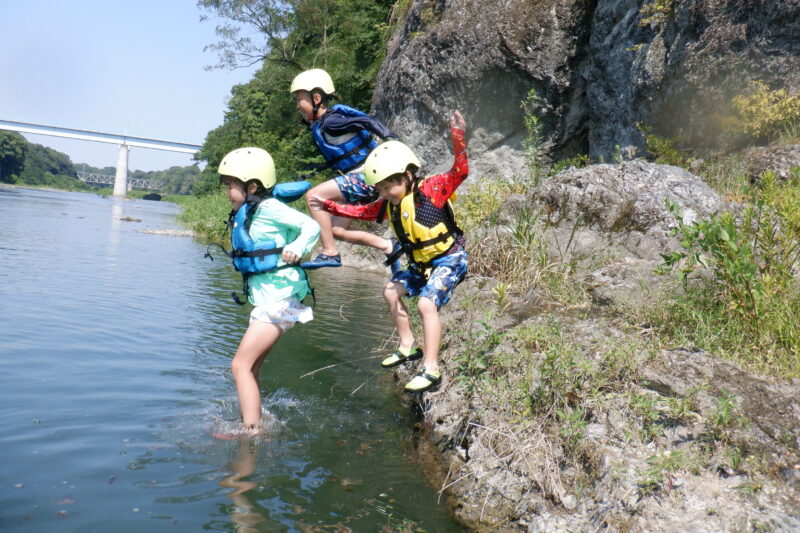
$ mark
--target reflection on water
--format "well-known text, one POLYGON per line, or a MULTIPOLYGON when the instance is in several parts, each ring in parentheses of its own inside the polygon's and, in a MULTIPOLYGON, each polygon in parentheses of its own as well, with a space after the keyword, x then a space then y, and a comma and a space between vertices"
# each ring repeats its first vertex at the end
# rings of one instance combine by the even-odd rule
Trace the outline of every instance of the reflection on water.
POLYGON ((111 219, 108 226, 109 230, 108 237, 109 246, 108 251, 108 257, 113 258, 117 256, 117 249, 119 245, 122 225, 124 223, 121 219, 123 216, 123 200, 114 199, 111 208, 111 219))
POLYGON ((232 505, 230 512, 230 517, 238 532, 249 533, 259 531, 258 526, 265 522, 265 510, 248 498, 247 492, 256 488, 258 484, 246 479, 256 471, 256 458, 255 447, 259 445, 257 440, 242 437, 238 439, 238 445, 235 458, 230 465, 231 475, 220 480, 219 485, 233 490, 226 495, 231 499, 232 505))
POLYGON ((383 278, 346 268, 311 273, 318 297, 314 321, 292 328, 281 339, 261 369, 263 408, 276 420, 266 439, 220 440, 212 436, 217 427, 233 427, 240 417, 229 363, 247 325, 249 307, 232 304, 229 294, 240 289, 241 281, 227 262, 203 259, 205 245, 187 238, 145 234, 139 230, 175 228, 176 206, 157 202, 117 201, 86 194, 0 188, 0 401, 3 405, 0 438, 0 477, 4 484, 0 529, 34 533, 45 531, 230 531, 247 527, 257 531, 378 530, 413 523, 428 531, 458 531, 417 465, 407 460, 406 442, 413 419, 395 394, 392 376, 379 367, 374 349, 392 330, 380 293, 383 278))

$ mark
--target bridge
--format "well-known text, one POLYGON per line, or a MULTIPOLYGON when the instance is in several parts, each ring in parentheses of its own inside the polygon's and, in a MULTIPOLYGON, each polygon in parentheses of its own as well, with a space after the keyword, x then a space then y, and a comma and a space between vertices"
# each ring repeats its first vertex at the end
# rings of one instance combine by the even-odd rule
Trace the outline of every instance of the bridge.
MULTIPOLYGON (((4 120, 0 119, 0 129, 22 133, 45 135, 96 142, 115 144, 119 146, 118 160, 114 180, 114 197, 125 198, 128 188, 128 153, 134 147, 194 154, 201 149, 201 145, 123 135, 37 124, 4 120)), ((145 180, 133 180, 145 182, 145 180)))
MULTIPOLYGON (((77 176, 79 180, 85 183, 90 183, 108 185, 115 185, 116 175, 112 174, 107 174, 92 172, 86 172, 78 171, 77 176)), ((136 188, 150 190, 159 190, 164 186, 163 182, 137 178, 129 179, 127 181, 127 186, 131 188, 136 188)))

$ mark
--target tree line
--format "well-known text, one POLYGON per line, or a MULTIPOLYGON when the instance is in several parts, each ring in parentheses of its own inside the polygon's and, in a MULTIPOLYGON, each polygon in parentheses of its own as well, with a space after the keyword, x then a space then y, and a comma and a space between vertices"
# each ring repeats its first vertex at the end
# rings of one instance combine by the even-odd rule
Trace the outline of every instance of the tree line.
MULTIPOLYGON (((81 182, 77 175, 78 170, 94 173, 115 174, 115 167, 98 168, 82 163, 73 163, 68 155, 48 147, 29 142, 19 133, 8 131, 0 131, 0 183, 39 186, 70 190, 95 190, 97 186, 81 182)), ((148 172, 137 170, 130 173, 129 178, 157 181, 162 183, 161 192, 167 194, 189 194, 193 192, 193 187, 201 172, 199 166, 197 164, 184 167, 174 166, 165 170, 148 172)))
POLYGON ((220 53, 217 68, 232 68, 261 62, 261 67, 250 81, 233 87, 222 125, 209 132, 197 158, 208 163, 195 190, 199 194, 216 192, 218 183, 217 166, 226 153, 241 146, 257 146, 268 150, 275 160, 279 181, 293 180, 309 172, 309 166, 323 161, 300 119, 294 96, 289 93, 290 82, 298 73, 311 68, 323 68, 333 77, 339 102, 367 111, 370 106, 376 77, 384 57, 386 42, 391 33, 393 6, 403 3, 392 0, 294 0, 277 2, 270 0, 200 0, 197 4, 213 18, 223 21, 216 29, 220 41, 206 48, 220 53))

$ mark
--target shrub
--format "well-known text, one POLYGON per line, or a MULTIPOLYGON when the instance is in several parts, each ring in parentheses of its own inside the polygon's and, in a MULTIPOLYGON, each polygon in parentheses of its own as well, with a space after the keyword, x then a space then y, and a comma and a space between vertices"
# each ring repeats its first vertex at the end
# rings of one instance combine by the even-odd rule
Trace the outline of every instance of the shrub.
POLYGON ((574 157, 561 160, 555 163, 550 170, 549 175, 553 176, 564 170, 565 170, 571 167, 580 168, 584 168, 590 163, 588 155, 581 154, 574 157))
POLYGON ((770 138, 778 135, 782 129, 788 127, 793 123, 800 121, 800 95, 791 95, 784 89, 771 90, 767 84, 759 80, 750 83, 750 91, 746 94, 734 96, 731 101, 737 116, 727 123, 728 129, 736 133, 743 133, 758 138, 770 138))
POLYGON ((664 261, 659 272, 678 269, 686 291, 669 307, 667 321, 686 331, 685 336, 724 350, 761 369, 768 368, 795 374, 799 371, 796 355, 800 354, 800 338, 796 333, 800 324, 799 292, 796 280, 800 250, 798 235, 788 220, 761 197, 754 196, 752 203, 737 219, 730 213, 715 214, 707 219, 686 224, 682 220, 679 208, 668 201, 668 208, 676 215, 678 225, 673 234, 680 237, 682 250, 662 255, 664 261), (710 273, 707 277, 693 275, 701 270, 710 273), (697 281, 690 285, 690 278, 697 281))
POLYGON ((651 128, 637 123, 637 129, 645 136, 646 149, 656 163, 661 164, 672 165, 684 168, 688 168, 691 161, 676 145, 675 140, 658 136, 652 133, 651 128))
POLYGON ((526 187, 521 183, 511 180, 491 178, 484 175, 472 182, 464 194, 459 193, 454 203, 458 222, 463 231, 469 231, 490 220, 496 212, 511 195, 525 193, 526 187))

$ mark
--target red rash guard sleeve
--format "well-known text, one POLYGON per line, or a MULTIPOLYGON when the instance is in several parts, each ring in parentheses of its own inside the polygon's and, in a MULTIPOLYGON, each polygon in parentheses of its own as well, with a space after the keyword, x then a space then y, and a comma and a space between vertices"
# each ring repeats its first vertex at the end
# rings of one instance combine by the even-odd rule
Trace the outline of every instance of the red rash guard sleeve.
POLYGON ((455 128, 451 128, 451 136, 455 158, 453 166, 448 172, 428 177, 420 184, 420 191, 437 207, 443 207, 447 201, 452 195, 460 184, 468 177, 468 163, 466 149, 465 134, 463 130, 455 128))
POLYGON ((357 219, 376 221, 382 205, 385 201, 381 200, 368 204, 342 204, 329 200, 325 200, 323 207, 325 211, 334 215, 357 219))

